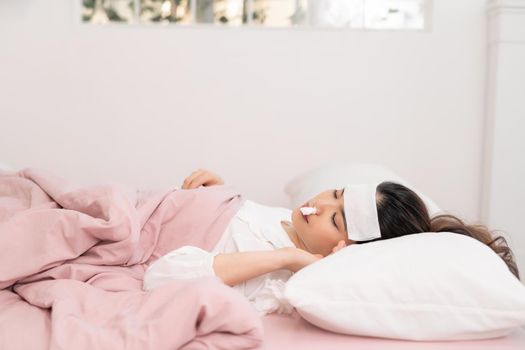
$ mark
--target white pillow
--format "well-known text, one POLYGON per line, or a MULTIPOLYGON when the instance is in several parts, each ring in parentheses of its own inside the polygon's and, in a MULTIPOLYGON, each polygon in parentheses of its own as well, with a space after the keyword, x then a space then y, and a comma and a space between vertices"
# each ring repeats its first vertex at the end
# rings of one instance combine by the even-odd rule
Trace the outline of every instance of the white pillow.
POLYGON ((300 270, 287 281, 284 293, 285 297, 297 310, 304 319, 319 327, 339 333, 399 339, 432 341, 482 339, 502 336, 525 324, 525 286, 510 272, 502 259, 486 245, 471 237, 449 232, 415 234, 358 245, 353 244, 300 270))
POLYGON ((320 166, 295 177, 286 184, 284 190, 289 197, 291 207, 296 207, 305 202, 319 193, 331 188, 340 188, 348 184, 369 183, 391 181, 399 183, 411 189, 419 195, 424 202, 431 216, 442 212, 442 209, 432 200, 394 172, 379 164, 367 163, 337 163, 320 166))

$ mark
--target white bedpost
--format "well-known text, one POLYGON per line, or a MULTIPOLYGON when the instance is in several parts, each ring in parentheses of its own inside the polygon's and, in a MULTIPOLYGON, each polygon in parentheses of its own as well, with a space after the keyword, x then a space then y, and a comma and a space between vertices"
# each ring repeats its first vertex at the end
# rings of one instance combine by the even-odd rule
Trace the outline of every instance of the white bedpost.
POLYGON ((492 229, 498 229, 507 232, 510 239, 509 243, 515 254, 522 280, 525 285, 525 0, 489 0, 487 12, 488 26, 488 61, 485 118, 484 162, 481 213, 482 221, 492 229))

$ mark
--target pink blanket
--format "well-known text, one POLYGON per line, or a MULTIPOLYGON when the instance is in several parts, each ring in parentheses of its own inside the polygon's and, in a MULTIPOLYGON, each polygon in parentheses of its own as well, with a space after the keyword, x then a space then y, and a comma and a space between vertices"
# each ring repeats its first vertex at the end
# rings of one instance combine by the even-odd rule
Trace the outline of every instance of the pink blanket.
POLYGON ((0 175, 0 349, 156 349, 246 349, 258 346, 262 341, 262 323, 255 310, 244 297, 224 284, 216 276, 186 281, 175 281, 163 287, 147 292, 142 290, 143 275, 148 265, 164 254, 183 245, 193 245, 209 250, 216 244, 230 220, 243 203, 242 197, 229 186, 216 186, 191 190, 171 189, 142 191, 119 185, 75 187, 63 179, 43 171, 30 168, 0 175))

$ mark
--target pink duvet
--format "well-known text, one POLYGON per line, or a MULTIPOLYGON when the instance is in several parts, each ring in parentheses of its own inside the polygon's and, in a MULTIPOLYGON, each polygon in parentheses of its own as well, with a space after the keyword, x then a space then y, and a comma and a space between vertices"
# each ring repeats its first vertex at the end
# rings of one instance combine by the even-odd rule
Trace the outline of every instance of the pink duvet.
POLYGON ((142 290, 143 274, 148 265, 164 254, 183 245, 193 245, 209 250, 216 244, 229 221, 242 204, 243 198, 229 186, 216 186, 191 190, 170 189, 142 191, 118 185, 75 187, 63 179, 41 170, 28 168, 16 172, 0 174, 0 349, 157 349, 246 349, 259 346, 262 341, 262 323, 255 310, 243 296, 214 277, 185 281, 175 281, 161 288, 146 292, 142 290))

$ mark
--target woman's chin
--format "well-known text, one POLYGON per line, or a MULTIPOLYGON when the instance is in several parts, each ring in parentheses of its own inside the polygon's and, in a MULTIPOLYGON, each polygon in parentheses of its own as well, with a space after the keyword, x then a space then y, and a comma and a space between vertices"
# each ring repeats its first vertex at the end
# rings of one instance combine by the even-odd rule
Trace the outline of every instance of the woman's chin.
POLYGON ((298 227, 302 225, 306 225, 308 224, 305 219, 298 207, 297 209, 294 210, 292 214, 292 224, 295 226, 293 227, 298 227))

